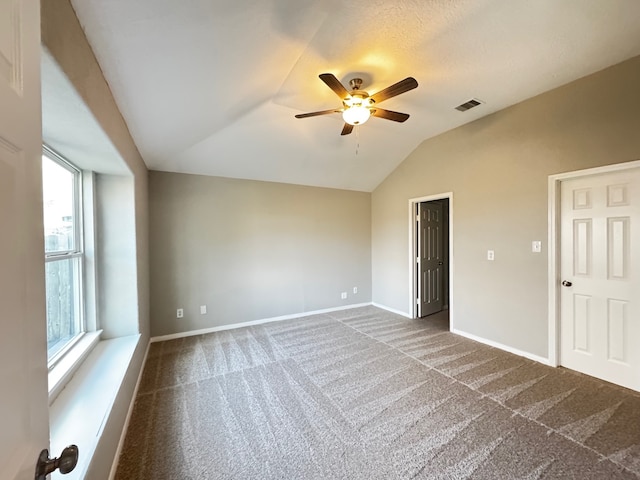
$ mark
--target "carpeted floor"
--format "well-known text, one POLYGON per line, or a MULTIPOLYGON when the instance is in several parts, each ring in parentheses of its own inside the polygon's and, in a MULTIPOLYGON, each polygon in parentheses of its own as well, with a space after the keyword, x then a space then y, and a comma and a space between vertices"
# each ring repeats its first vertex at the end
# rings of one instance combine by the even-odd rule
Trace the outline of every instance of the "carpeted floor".
POLYGON ((152 344, 150 350, 116 476, 117 480, 130 479, 600 479, 640 479, 640 394, 563 369, 555 369, 448 333, 445 316, 413 321, 373 307, 363 308, 152 344))

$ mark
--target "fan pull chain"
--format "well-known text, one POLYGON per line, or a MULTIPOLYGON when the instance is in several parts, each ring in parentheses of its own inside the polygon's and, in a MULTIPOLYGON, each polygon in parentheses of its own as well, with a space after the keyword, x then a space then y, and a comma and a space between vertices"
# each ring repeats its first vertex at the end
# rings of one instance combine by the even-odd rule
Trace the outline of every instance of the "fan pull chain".
POLYGON ((356 156, 358 155, 359 151, 359 145, 360 147, 359 140, 359 127, 357 126, 355 127, 356 133, 356 153, 355 151, 356 156))

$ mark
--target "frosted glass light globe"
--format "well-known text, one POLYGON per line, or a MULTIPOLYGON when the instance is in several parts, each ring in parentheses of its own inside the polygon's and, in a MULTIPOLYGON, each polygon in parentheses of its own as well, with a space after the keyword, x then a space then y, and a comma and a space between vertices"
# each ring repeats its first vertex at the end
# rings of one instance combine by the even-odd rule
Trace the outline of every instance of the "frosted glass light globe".
POLYGON ((370 110, 363 106, 352 106, 352 107, 345 109, 342 115, 345 122, 351 125, 359 125, 365 123, 369 118, 371 114, 370 110))

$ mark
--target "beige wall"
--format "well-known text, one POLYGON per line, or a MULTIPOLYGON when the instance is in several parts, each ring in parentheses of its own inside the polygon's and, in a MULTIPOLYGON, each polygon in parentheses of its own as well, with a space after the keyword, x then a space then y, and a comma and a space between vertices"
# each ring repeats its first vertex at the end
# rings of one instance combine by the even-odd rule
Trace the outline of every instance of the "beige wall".
POLYGON ((101 300, 98 304, 99 318, 103 320, 100 325, 103 330, 101 338, 106 339, 138 334, 138 291, 137 286, 138 274, 136 266, 136 245, 135 218, 133 191, 134 180, 132 177, 112 175, 96 175, 95 194, 97 225, 97 240, 98 258, 102 259, 98 273, 98 283, 101 300))
POLYGON ((150 175, 150 206, 152 335, 157 336, 343 306, 371 301, 370 194, 358 192, 152 171, 150 175), (176 319, 176 308, 184 308, 184 319, 176 319), (207 315, 200 315, 199 305, 207 305, 207 315), (349 292, 347 300, 341 300, 340 293, 349 292), (353 295, 353 287, 358 287, 358 293, 353 295))
POLYGON ((410 291, 408 220, 408 199, 452 191, 454 224, 453 266, 454 284, 452 300, 455 328, 542 357, 547 357, 547 179, 551 174, 640 159, 640 56, 424 142, 372 193, 372 252, 373 302, 409 313, 410 291), (543 254, 530 253, 532 240, 543 240, 543 254), (487 249, 495 249, 495 262, 486 261, 487 249))
POLYGON ((137 296, 133 306, 136 310, 140 333, 146 338, 149 329, 148 240, 148 215, 147 168, 131 137, 127 126, 120 113, 107 83, 88 43, 69 0, 49 0, 41 2, 42 30, 42 43, 70 81, 116 150, 118 155, 112 161, 125 163, 133 178, 131 196, 132 202, 131 207, 135 213, 135 269, 137 273, 137 296))
POLYGON ((99 307, 103 317, 99 320, 108 323, 107 337, 139 332, 142 336, 131 363, 118 392, 104 392, 116 395, 113 406, 105 423, 86 477, 98 480, 108 478, 149 339, 148 220, 147 169, 132 139, 73 10, 68 0, 42 0, 41 5, 42 43, 69 80, 92 115, 91 121, 96 120, 115 149, 114 162, 124 162, 130 174, 119 179, 103 177, 98 183, 98 195, 108 199, 111 205, 101 205, 96 209, 99 217, 97 221, 108 241, 103 247, 104 256, 98 259, 100 281, 98 285, 99 307), (124 212, 123 231, 118 232, 118 212, 124 212), (118 315, 125 311, 129 324, 123 325, 118 315), (117 281, 124 271, 128 276, 126 283, 117 281), (124 194, 116 199, 112 193, 119 190, 124 194), (104 232, 105 225, 110 227, 110 232, 104 232), (116 238, 119 232, 127 238, 116 238), (129 290, 119 297, 125 287, 129 290))

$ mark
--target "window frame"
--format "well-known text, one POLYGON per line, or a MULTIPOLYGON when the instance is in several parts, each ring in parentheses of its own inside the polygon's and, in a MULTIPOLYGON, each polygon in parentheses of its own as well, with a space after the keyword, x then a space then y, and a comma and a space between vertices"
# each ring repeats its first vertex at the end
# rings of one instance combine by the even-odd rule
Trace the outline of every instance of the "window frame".
MULTIPOLYGON (((78 259, 77 271, 78 283, 77 289, 78 293, 77 309, 79 332, 72 338, 58 351, 49 358, 48 349, 47 350, 47 366, 50 373, 80 341, 87 332, 85 297, 85 262, 84 239, 83 198, 83 175, 80 169, 46 145, 42 146, 42 155, 73 174, 73 213, 74 217, 73 228, 73 248, 61 251, 49 252, 44 251, 44 264, 60 261, 78 259)), ((45 318, 48 326, 48 317, 45 318)))

